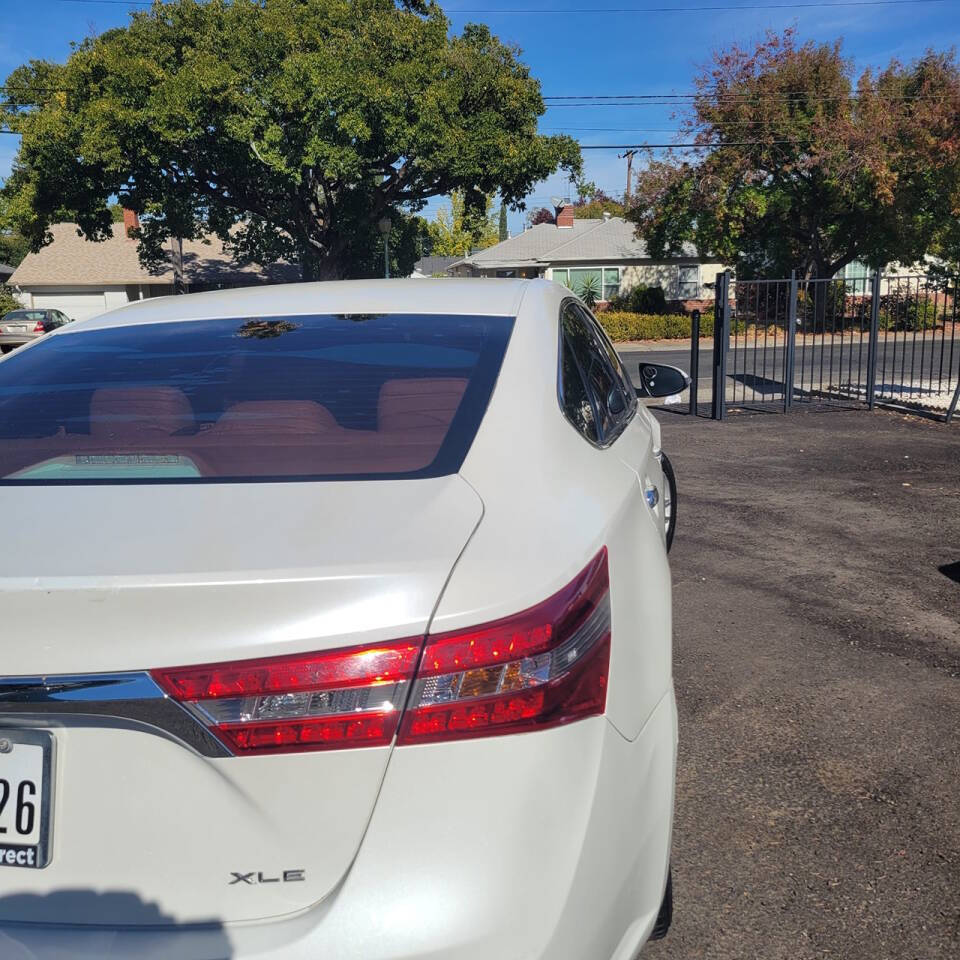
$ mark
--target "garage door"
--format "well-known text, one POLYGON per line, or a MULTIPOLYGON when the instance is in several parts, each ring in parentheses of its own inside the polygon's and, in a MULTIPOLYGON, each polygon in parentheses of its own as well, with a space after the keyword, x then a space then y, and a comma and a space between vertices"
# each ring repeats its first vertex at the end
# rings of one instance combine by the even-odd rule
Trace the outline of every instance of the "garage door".
POLYGON ((33 307, 60 310, 70 318, 76 320, 85 319, 102 313, 106 311, 105 299, 103 293, 52 293, 48 294, 33 294, 33 307))

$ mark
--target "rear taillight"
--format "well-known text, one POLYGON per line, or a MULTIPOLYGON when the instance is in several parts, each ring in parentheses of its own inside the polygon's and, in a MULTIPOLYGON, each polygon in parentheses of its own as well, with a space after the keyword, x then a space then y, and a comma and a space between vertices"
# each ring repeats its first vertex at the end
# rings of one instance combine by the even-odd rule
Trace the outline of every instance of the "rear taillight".
POLYGON ((42 333, 46 330, 42 321, 37 321, 33 330, 34 333, 42 333))
POLYGON ((244 755, 387 745, 397 736, 399 744, 428 743, 541 729, 604 713, 610 652, 610 611, 607 554, 605 547, 569 585, 527 611, 473 628, 413 639, 292 656, 156 670, 151 675, 169 696, 183 705, 234 754, 244 755))
POLYGON ((345 648, 312 654, 158 670, 151 674, 164 690, 197 717, 219 739, 236 755, 383 745, 392 741, 423 642, 418 638, 368 647, 345 648))
POLYGON ((429 636, 408 706, 401 722, 398 744, 423 743, 503 734, 558 725, 605 711, 610 645, 610 613, 607 556, 605 547, 573 582, 547 600, 519 614, 470 629, 429 636))

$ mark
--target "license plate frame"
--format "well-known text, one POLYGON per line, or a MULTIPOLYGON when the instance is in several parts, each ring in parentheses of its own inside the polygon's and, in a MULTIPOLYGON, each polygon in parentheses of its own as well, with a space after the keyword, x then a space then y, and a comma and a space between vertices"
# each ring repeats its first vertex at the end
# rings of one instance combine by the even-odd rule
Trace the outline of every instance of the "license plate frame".
MULTIPOLYGON (((52 849, 52 805, 54 770, 55 739, 52 733, 40 730, 10 727, 2 727, 0 731, 0 780, 8 780, 4 775, 4 760, 18 745, 39 746, 42 750, 41 768, 42 781, 37 799, 39 806, 39 829, 36 843, 24 844, 16 842, 16 835, 9 832, 0 833, 0 867, 17 867, 29 869, 42 869, 50 864, 52 849)), ((16 804, 16 788, 7 781, 9 793, 6 804, 16 804)))

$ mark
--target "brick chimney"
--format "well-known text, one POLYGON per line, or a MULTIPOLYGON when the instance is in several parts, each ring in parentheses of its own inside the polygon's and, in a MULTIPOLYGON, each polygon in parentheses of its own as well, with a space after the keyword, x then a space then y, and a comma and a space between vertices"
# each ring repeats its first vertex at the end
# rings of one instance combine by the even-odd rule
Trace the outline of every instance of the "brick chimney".
POLYGON ((139 229, 140 223, 137 213, 124 207, 123 214, 124 234, 129 238, 131 230, 139 229))
POLYGON ((574 207, 571 203, 566 203, 557 208, 556 217, 556 224, 558 228, 572 228, 574 225, 574 207))

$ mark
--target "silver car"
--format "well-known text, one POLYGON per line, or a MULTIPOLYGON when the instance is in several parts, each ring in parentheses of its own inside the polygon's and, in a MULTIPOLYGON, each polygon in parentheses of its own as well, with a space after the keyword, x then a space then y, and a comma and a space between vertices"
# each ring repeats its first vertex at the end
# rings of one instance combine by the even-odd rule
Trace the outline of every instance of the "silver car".
POLYGON ((51 309, 21 309, 9 312, 0 319, 0 351, 6 353, 49 332, 70 322, 69 318, 59 310, 51 309))

